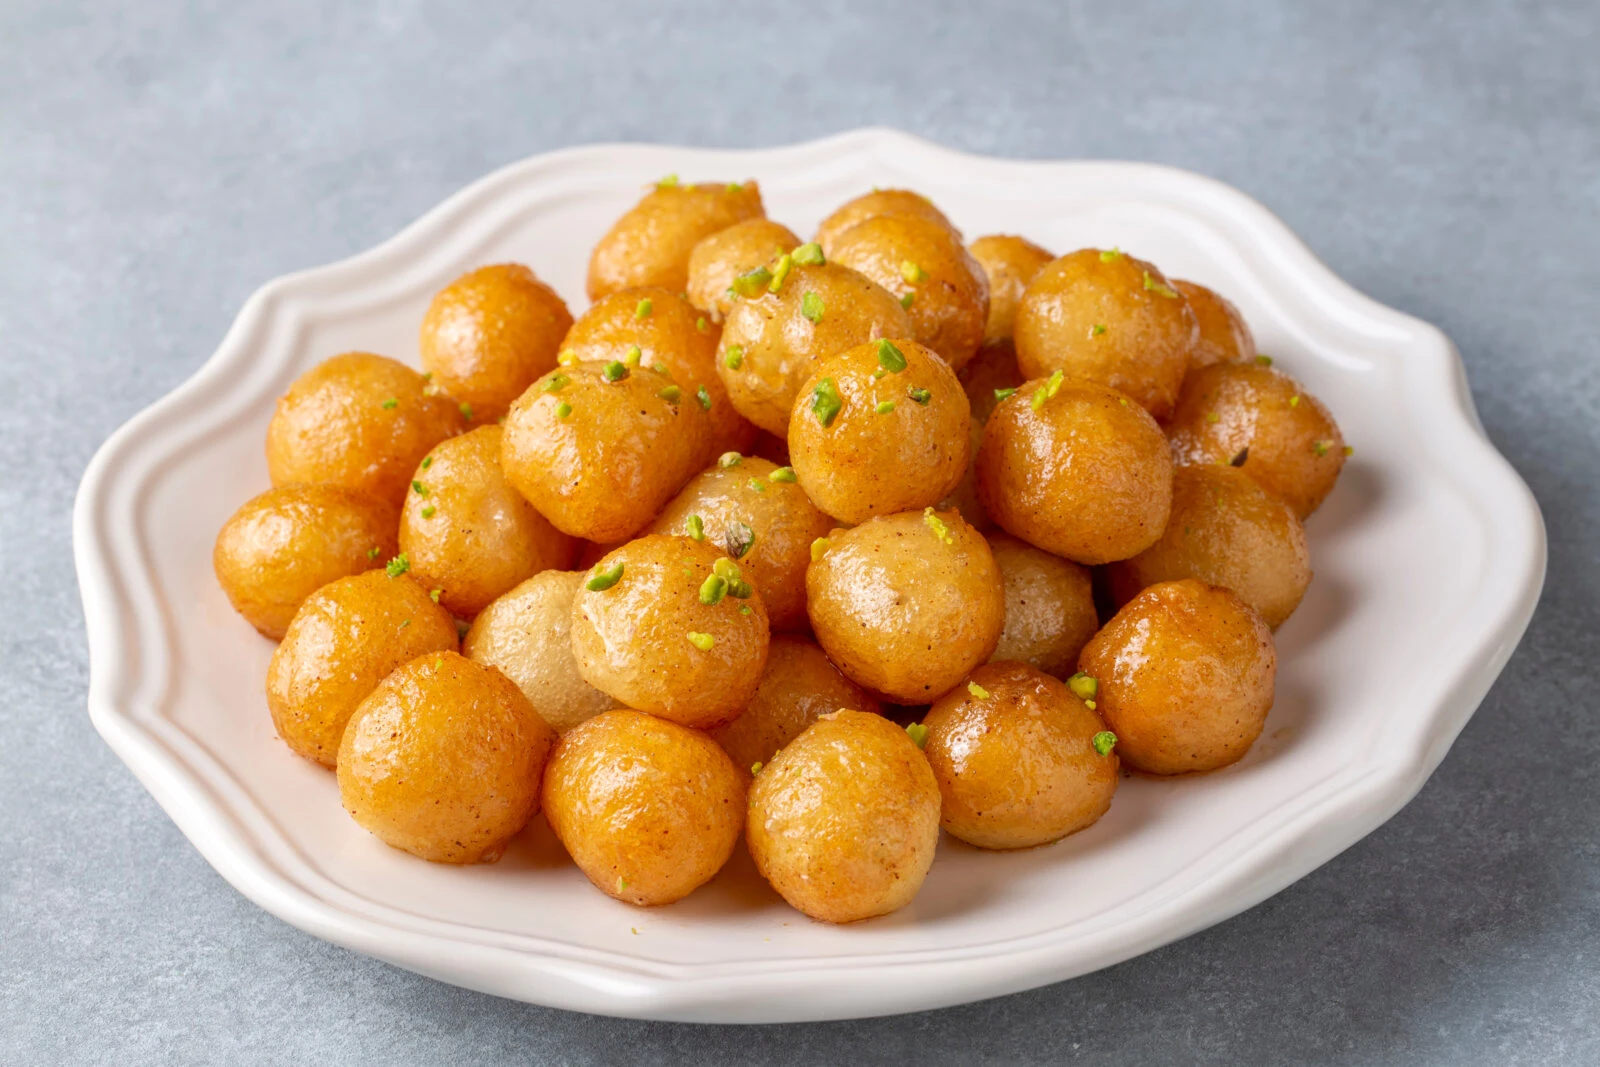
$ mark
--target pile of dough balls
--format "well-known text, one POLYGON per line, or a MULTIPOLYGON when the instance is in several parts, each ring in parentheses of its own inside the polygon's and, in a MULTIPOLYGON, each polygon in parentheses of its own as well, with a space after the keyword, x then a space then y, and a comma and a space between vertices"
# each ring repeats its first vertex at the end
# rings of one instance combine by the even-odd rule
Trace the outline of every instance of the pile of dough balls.
POLYGON ((214 546, 215 575, 237 612, 277 645, 265 681, 275 731, 294 753, 333 770, 348 814, 387 844, 436 863, 493 862, 540 811, 579 868, 601 892, 639 907, 675 902, 716 876, 743 838, 762 876, 798 911, 842 924, 888 913, 912 901, 930 871, 941 829, 981 850, 1041 847, 1092 825, 1109 809, 1124 769, 1157 776, 1210 771, 1239 761, 1259 735, 1274 698, 1274 630, 1294 612, 1311 578, 1303 522, 1331 491, 1349 452, 1327 408, 1262 355, 1230 301, 1115 247, 1054 254, 1016 235, 964 240, 945 213, 916 192, 878 189, 838 208, 807 242, 767 217, 756 182, 687 184, 670 177, 651 188, 595 245, 581 316, 525 265, 485 265, 442 288, 421 317, 420 370, 371 352, 337 354, 298 378, 278 403, 265 441, 272 486, 228 519, 214 546))

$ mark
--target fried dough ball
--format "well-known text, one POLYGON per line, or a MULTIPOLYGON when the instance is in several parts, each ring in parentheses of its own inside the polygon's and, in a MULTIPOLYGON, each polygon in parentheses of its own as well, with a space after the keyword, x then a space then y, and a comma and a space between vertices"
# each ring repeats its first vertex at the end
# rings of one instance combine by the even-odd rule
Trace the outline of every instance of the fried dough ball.
POLYGON ((1272 634, 1262 617, 1231 591, 1189 579, 1150 586, 1123 607, 1083 650, 1079 669, 1095 680, 1097 710, 1117 736, 1117 753, 1133 768, 1155 775, 1215 770, 1241 759, 1260 734, 1274 698, 1276 658, 1272 634))
POLYGON ((584 680, 627 706, 689 726, 706 728, 730 721, 742 711, 758 685, 768 652, 769 622, 763 602, 735 563, 709 544, 680 536, 646 535, 609 553, 589 572, 574 599, 572 633, 574 655, 584 680))
POLYGON ((1133 558, 1109 566, 1110 589, 1117 602, 1124 603, 1149 585, 1188 578, 1229 589, 1257 611, 1273 630, 1282 624, 1299 605, 1312 576, 1304 530, 1290 505, 1263 489, 1245 473, 1230 466, 1200 465, 1177 468, 1174 473, 1172 513, 1160 540, 1133 558))
POLYGON ((1005 530, 1046 551, 1090 566, 1133 556, 1154 542, 1165 527, 1171 503, 1172 463, 1159 427, 1146 411, 1115 390, 1085 381, 1055 377, 1028 382, 994 409, 986 425, 977 463, 978 495, 990 517, 1005 530))
POLYGON ((1170 285, 1155 265, 1120 252, 1087 248, 1064 255, 1043 268, 1026 288, 1016 312, 1014 338, 1019 366, 1028 378, 1046 377, 1056 370, 1120 390, 1160 419, 1165 419, 1173 409, 1199 333, 1195 317, 1183 295, 1170 285))
POLYGON ((1000 532, 987 538, 1004 583, 1005 621, 1000 640, 989 662, 1012 661, 1028 664, 1060 679, 1075 673, 1078 654, 1099 627, 1088 569, 1048 553, 1000 532))
POLYGON ((1191 373, 1167 429, 1174 457, 1179 464, 1234 464, 1268 490, 1288 502, 1302 521, 1317 509, 1334 486, 1346 458, 1345 441, 1328 408, 1287 375, 1256 363, 1248 364, 1214 364, 1191 373))
POLYGON ((585 574, 548 569, 524 581, 480 612, 463 639, 462 653, 475 662, 497 668, 517 685, 532 707, 557 733, 564 733, 578 724, 616 706, 616 701, 583 680, 573 655, 571 636, 572 606, 585 574))
POLYGON ((937 352, 956 370, 968 362, 984 339, 989 312, 988 282, 983 269, 948 226, 925 218, 903 215, 879 215, 859 223, 834 239, 829 258, 866 276, 894 295, 907 309, 912 338, 937 352))
POLYGON ((757 429, 734 410, 715 368, 721 328, 681 296, 660 288, 644 287, 620 291, 599 300, 578 319, 562 345, 564 360, 605 363, 615 361, 651 368, 663 365, 685 395, 698 395, 697 390, 704 388, 711 402, 707 412, 711 429, 702 463, 725 451, 749 448, 757 429))
POLYGON ((842 204, 819 225, 815 239, 828 254, 837 238, 852 227, 871 218, 886 215, 912 216, 937 223, 951 231, 959 241, 960 235, 948 218, 927 198, 910 190, 896 189, 876 189, 842 204))
POLYGON ((234 609, 262 634, 275 640, 282 638, 295 613, 306 598, 331 581, 384 565, 397 551, 398 516, 394 507, 367 494, 333 485, 298 485, 272 489, 253 498, 232 515, 219 532, 213 551, 213 571, 234 609))
POLYGON ((574 321, 562 298, 523 264, 502 264, 484 267, 461 276, 435 296, 423 320, 420 338, 421 363, 436 385, 458 401, 472 405, 475 420, 491 422, 503 416, 528 385, 555 366, 559 345, 574 321))
POLYGON ((464 413, 456 401, 433 389, 420 373, 391 359, 368 353, 354 352, 332 357, 301 375, 278 402, 266 435, 266 454, 272 485, 331 483, 366 493, 396 506, 401 504, 415 466, 432 446, 464 429, 464 413))
POLYGON ((680 900, 711 879, 730 858, 744 823, 747 787, 742 773, 716 743, 702 732, 632 710, 618 709, 591 718, 561 737, 543 780, 543 804, 550 827, 583 872, 598 889, 617 900, 638 906, 664 905, 680 900))
POLYGON ((956 375, 936 353, 912 341, 881 339, 845 351, 818 364, 802 388, 790 418, 788 438, 793 467, 802 488, 821 510, 846 523, 859 523, 870 517, 934 505, 956 489, 968 466, 971 421, 969 402, 956 375))
POLYGON ((337 769, 341 801, 355 821, 391 846, 430 861, 457 864, 494 862, 539 809, 540 781, 557 735, 533 710, 517 687, 499 672, 449 651, 420 656, 395 670, 360 704, 343 735, 337 769))
POLYGON ((690 389, 655 369, 630 368, 620 362, 570 364, 542 377, 513 406, 504 427, 501 462, 506 479, 557 528, 573 536, 602 543, 621 542, 645 526, 698 468, 706 453, 709 428, 705 403, 690 389))
POLYGON ((939 833, 940 790, 922 753, 903 729, 878 714, 842 709, 823 717, 787 746, 756 775, 749 797, 747 841, 758 870, 789 904, 815 920, 844 924, 888 913, 911 902, 931 866, 939 833))
MULTIPOLYGON (((423 654, 457 650, 457 632, 453 618, 414 580, 376 570, 330 582, 304 601, 270 660, 266 678, 267 703, 279 736, 299 755, 333 768, 346 725, 356 708, 392 670, 423 654)), ((399 565, 391 563, 389 570, 399 572, 399 565)))
POLYGON ((985 849, 1022 849, 1047 844, 1092 825, 1109 809, 1118 781, 1119 762, 1102 719, 1058 679, 1020 662, 996 662, 975 669, 966 686, 954 689, 935 703, 922 722, 927 730, 924 750, 942 794, 941 825, 955 837, 985 849))
POLYGON ((737 411, 756 425, 780 437, 788 433, 790 412, 801 387, 817 363, 841 351, 881 337, 910 336, 910 322, 893 295, 861 274, 835 263, 793 265, 776 292, 752 284, 750 296, 736 300, 727 315, 719 349, 717 370, 737 411))
POLYGON ((975 239, 968 250, 983 269, 989 286, 989 313, 985 330, 985 344, 1012 339, 1017 306, 1025 289, 1042 268, 1055 258, 1050 252, 1020 236, 1006 235, 990 235, 975 239))
POLYGON ((658 286, 679 294, 687 289, 691 251, 699 241, 746 219, 765 217, 757 182, 682 184, 673 177, 656 184, 634 207, 625 212, 595 246, 589 263, 586 289, 592 302, 619 290, 643 286, 658 286))
POLYGON ((1197 368, 1220 362, 1249 362, 1256 358, 1256 347, 1252 332, 1236 306, 1230 301, 1213 290, 1194 282, 1174 279, 1170 284, 1186 298, 1198 324, 1200 338, 1190 354, 1190 368, 1197 368))
POLYGON ((746 767, 767 761, 819 719, 843 708, 879 714, 880 704, 839 672, 819 646, 809 639, 796 635, 776 634, 771 641, 767 662, 759 685, 744 712, 731 723, 712 731, 712 736, 739 766, 746 767))
POLYGON ((399 542, 408 559, 413 577, 428 589, 440 589, 440 603, 457 616, 470 619, 504 593, 539 571, 569 567, 577 549, 577 541, 555 528, 506 481, 500 466, 503 432, 500 426, 486 426, 440 443, 419 465, 401 514, 399 542))
POLYGON ((658 515, 647 532, 700 538, 733 556, 761 597, 774 630, 798 630, 806 625, 805 573, 811 557, 811 543, 831 531, 834 521, 817 508, 797 483, 793 468, 780 468, 766 459, 726 453, 718 464, 694 477, 658 515))
POLYGON ((807 573, 808 614, 819 643, 846 677, 891 701, 904 704, 929 703, 957 684, 968 671, 989 659, 998 643, 1006 615, 1003 582, 987 542, 955 512, 928 510, 876 517, 852 529, 834 531, 817 549, 807 573))
POLYGON ((736 224, 702 239, 694 247, 689 259, 687 297, 693 305, 719 322, 727 315, 734 301, 730 289, 736 277, 753 271, 801 245, 799 238, 785 226, 765 218, 752 218, 736 224))

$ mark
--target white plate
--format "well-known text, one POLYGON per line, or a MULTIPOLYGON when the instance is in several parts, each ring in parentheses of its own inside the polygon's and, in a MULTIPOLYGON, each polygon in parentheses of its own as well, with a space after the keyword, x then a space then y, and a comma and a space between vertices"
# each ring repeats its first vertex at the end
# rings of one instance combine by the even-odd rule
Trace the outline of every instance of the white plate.
POLYGON ((91 649, 90 713, 96 727, 216 870, 253 901, 302 930, 447 982, 544 1005, 639 1018, 741 1022, 830 1019, 926 1009, 1025 989, 1102 968, 1218 922, 1282 889, 1382 824, 1421 788, 1511 653, 1535 606, 1546 560, 1542 520, 1529 490, 1481 433, 1454 347, 1437 329, 1365 299, 1333 276, 1265 209, 1232 189, 1189 173, 1137 164, 1016 162, 965 156, 889 130, 864 130, 808 144, 753 152, 599 145, 540 156, 501 170, 459 193, 383 246, 341 263, 275 280, 251 297, 216 353, 192 379, 117 431, 89 465, 77 501, 73 534, 91 649), (1126 779, 1105 819, 1061 844, 1018 854, 983 854, 947 839, 920 897, 901 913, 841 929, 813 923, 787 908, 760 882, 744 852, 714 882, 677 906, 636 911, 592 890, 539 823, 496 865, 465 869, 430 865, 382 846, 342 813, 333 776, 293 756, 274 736, 261 689, 271 645, 233 614, 212 578, 209 550, 220 523, 268 482, 261 443, 274 400, 300 372, 333 353, 363 348, 415 362, 418 324, 432 294, 465 269, 506 259, 527 262, 580 310, 585 262, 592 243, 648 182, 674 171, 686 180, 759 178, 771 215, 804 234, 833 206, 873 185, 914 187, 933 197, 968 235, 1017 231, 1057 251, 1116 244, 1229 295, 1242 307, 1263 348, 1332 408, 1356 451, 1333 495, 1308 524, 1316 577, 1300 610, 1281 631, 1278 699, 1261 740, 1241 764, 1211 776, 1169 781, 1126 779))

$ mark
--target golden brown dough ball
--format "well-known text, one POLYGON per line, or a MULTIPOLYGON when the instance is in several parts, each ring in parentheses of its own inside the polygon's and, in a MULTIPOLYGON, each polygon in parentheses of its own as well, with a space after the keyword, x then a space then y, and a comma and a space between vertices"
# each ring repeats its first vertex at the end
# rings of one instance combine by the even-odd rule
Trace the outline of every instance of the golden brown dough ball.
POLYGON ((1151 585, 1123 607, 1083 650, 1079 669, 1094 679, 1096 708, 1117 737, 1117 752, 1130 767, 1156 775, 1214 770, 1240 760, 1260 734, 1274 698, 1276 658, 1271 631, 1259 615, 1229 590, 1187 580, 1151 585))
POLYGON ((1120 390, 1162 420, 1171 413, 1199 334, 1195 317, 1186 300, 1152 264, 1121 252, 1088 248, 1064 255, 1042 269, 1028 286, 1015 313, 1014 338, 1019 367, 1028 378, 1045 377, 1057 370, 1120 390))
POLYGON ((677 294, 687 290, 690 254, 699 241, 746 219, 765 217, 757 182, 682 184, 674 176, 657 183, 634 207, 625 212, 595 246, 590 260, 586 288, 592 302, 619 290, 641 286, 659 286, 677 294))
POLYGON ((1252 332, 1236 306, 1230 301, 1213 290, 1193 282, 1175 279, 1170 284, 1187 299, 1198 324, 1200 338, 1191 353, 1190 368, 1196 368, 1219 362, 1247 362, 1256 359, 1256 347, 1252 332))
POLYGON ((829 252, 836 239, 854 226, 868 219, 884 215, 910 216, 928 220, 944 226, 959 240, 961 235, 946 216, 927 198, 910 190, 896 189, 875 189, 841 205, 819 225, 815 239, 825 252, 829 252))
POLYGON ((218 581, 235 610, 267 638, 280 639, 303 601, 328 582, 384 565, 397 551, 398 514, 392 506, 364 493, 332 485, 298 485, 268 490, 247 502, 222 526, 214 546, 213 565, 218 581))
POLYGON ((925 218, 903 215, 881 215, 863 221, 835 238, 829 255, 834 261, 856 270, 889 291, 906 308, 911 327, 910 336, 938 353, 956 370, 969 361, 983 341, 989 313, 988 283, 983 269, 948 227, 925 218))
POLYGON ((329 483, 364 492, 397 506, 402 502, 412 471, 425 453, 440 441, 462 431, 467 421, 459 404, 430 385, 420 373, 393 360, 368 353, 353 352, 333 357, 302 374, 278 402, 267 431, 266 453, 272 485, 329 483))
POLYGON ((556 733, 535 713, 516 686, 497 671, 448 651, 420 656, 395 670, 359 705, 342 738, 337 768, 341 802, 356 822, 393 847, 434 862, 462 864, 497 861, 510 841, 538 811, 541 779, 556 733))
POLYGON ((689 260, 687 297, 695 306, 718 322, 728 313, 734 300, 730 290, 735 278, 770 263, 801 244, 799 238, 784 225, 764 218, 754 218, 738 223, 705 238, 695 245, 689 260))
POLYGON ((744 823, 747 785, 743 774, 715 742, 700 731, 625 708, 602 713, 572 729, 559 741, 543 782, 543 804, 550 827, 583 872, 598 889, 617 900, 639 906, 663 905, 681 899, 712 878, 729 859, 744 823))
POLYGON ((758 274, 743 286, 750 295, 736 300, 726 318, 716 366, 735 408, 746 418, 771 434, 786 436, 791 410, 800 388, 818 362, 846 349, 882 337, 902 337, 910 335, 910 322, 894 297, 880 286, 852 270, 831 262, 791 265, 775 292, 771 288, 777 276, 765 281, 758 274))
POLYGON ((578 319, 562 344, 563 361, 606 363, 614 361, 646 367, 664 366, 687 395, 704 388, 712 403, 707 410, 711 429, 702 463, 725 451, 748 448, 757 430, 733 408, 715 367, 721 328, 681 296, 663 289, 646 287, 619 291, 596 302, 578 319))
POLYGON ((823 511, 846 523, 859 523, 870 517, 934 505, 954 490, 967 470, 971 431, 970 404, 955 374, 937 354, 912 341, 884 339, 851 348, 817 365, 802 389, 790 418, 788 440, 793 466, 803 490, 823 511))
POLYGON ((814 642, 802 636, 779 634, 772 637, 766 666, 759 685, 744 712, 735 721, 712 732, 712 736, 741 768, 767 761, 824 715, 844 709, 874 713, 882 711, 877 701, 843 676, 814 642))
POLYGON ((614 699, 584 682, 573 655, 571 637, 572 603, 585 578, 583 573, 547 570, 526 580, 481 611, 463 639, 462 652, 473 661, 497 668, 517 685, 537 713, 559 733, 564 733, 579 723, 616 706, 614 699))
POLYGON ((958 687, 936 701, 922 722, 927 731, 924 750, 942 794, 941 823, 953 836, 984 849, 1018 849, 1047 844, 1092 825, 1109 809, 1118 781, 1119 761, 1101 718, 1059 680, 1021 662, 997 662, 975 669, 966 685, 958 687))
POLYGON ((575 540, 554 527, 507 482, 500 468, 503 432, 500 426, 487 426, 440 443, 420 463, 401 514, 399 541, 410 562, 412 576, 427 589, 440 589, 440 603, 457 616, 470 619, 498 597, 539 571, 569 567, 578 546, 575 540))
POLYGON ((647 532, 694 537, 719 548, 733 557, 761 596, 774 630, 800 629, 806 625, 805 575, 814 541, 830 532, 834 521, 816 507, 797 483, 795 471, 761 458, 730 453, 709 469, 694 477, 654 520, 647 532))
POLYGON ((738 565, 712 545, 684 536, 648 535, 617 548, 592 568, 574 599, 572 631, 574 655, 583 678, 624 705, 690 726, 706 728, 730 721, 742 711, 758 685, 768 652, 769 626, 765 605, 738 565))
POLYGON ((1156 543, 1133 558, 1110 565, 1110 591, 1123 604, 1148 585, 1188 578, 1231 589, 1276 630, 1298 606, 1313 576, 1303 527, 1288 503, 1264 490, 1243 472, 1230 466, 1202 465, 1177 468, 1174 473, 1172 512, 1164 533, 1156 543))
POLYGON ((385 570, 377 570, 337 580, 321 588, 303 603, 270 661, 266 678, 267 702, 278 734, 296 754, 333 768, 346 725, 358 706, 394 668, 426 653, 457 650, 455 620, 421 586, 403 574, 404 558, 398 556, 385 570))
POLYGON ((1316 510, 1334 486, 1347 456, 1344 438, 1328 409, 1287 375, 1255 362, 1251 364, 1216 364, 1196 370, 1185 383, 1181 399, 1166 429, 1178 464, 1234 464, 1268 490, 1287 501, 1302 520, 1316 510))
POLYGON ((983 269, 988 283, 990 303, 984 342, 1009 341, 1012 336, 1017 306, 1025 289, 1042 268, 1055 258, 1050 252, 1020 236, 1008 235, 990 235, 975 239, 968 249, 983 269))
POLYGON ((987 542, 955 512, 928 510, 876 517, 850 530, 836 530, 816 548, 807 576, 808 614, 819 643, 846 677, 893 702, 907 704, 931 702, 958 683, 969 670, 990 658, 1002 632, 1005 614, 1003 583, 987 542))
POLYGON ((478 422, 492 422, 504 415, 513 401, 535 380, 555 366, 559 344, 574 321, 562 298, 523 264, 503 264, 484 267, 461 276, 435 296, 423 320, 420 339, 421 363, 436 385, 458 401, 470 404, 478 422))
POLYGON ((1088 569, 1041 550, 1008 535, 996 532, 987 539, 1003 580, 1005 596, 1005 621, 1001 638, 989 662, 1016 661, 1063 679, 1075 673, 1078 653, 1099 628, 1088 569))
POLYGON ((1090 566, 1133 556, 1153 543, 1165 528, 1171 501, 1172 463, 1159 427, 1146 411, 1117 391, 1090 382, 1054 377, 1028 382, 996 407, 986 424, 977 464, 978 495, 990 517, 1005 530, 1046 551, 1090 566))
POLYGON ((504 427, 501 462, 506 479, 557 528, 573 536, 602 543, 621 542, 644 527, 698 468, 707 451, 709 395, 678 383, 661 368, 632 368, 615 360, 609 364, 579 363, 564 366, 537 381, 513 406, 504 427))
POLYGON ((815 920, 844 924, 888 913, 908 904, 920 889, 933 859, 939 831, 940 792, 925 757, 903 729, 879 715, 843 709, 825 716, 794 740, 756 775, 748 798, 747 841, 758 870, 789 904, 815 920))

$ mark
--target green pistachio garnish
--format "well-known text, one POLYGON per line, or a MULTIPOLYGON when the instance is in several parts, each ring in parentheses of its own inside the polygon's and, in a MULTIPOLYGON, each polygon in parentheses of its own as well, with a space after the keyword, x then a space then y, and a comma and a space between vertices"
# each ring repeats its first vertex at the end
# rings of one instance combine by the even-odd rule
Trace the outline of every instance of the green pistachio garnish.
POLYGON ((685 525, 687 535, 695 541, 704 541, 705 537, 703 520, 699 514, 690 514, 686 519, 685 525))
POLYGON ((677 173, 671 173, 656 182, 657 188, 670 188, 678 186, 681 182, 677 173))
POLYGON ((791 254, 785 253, 779 257, 772 272, 772 277, 767 287, 769 292, 778 293, 781 289, 792 269, 793 261, 791 254))
POLYGON ((816 293, 808 291, 802 297, 801 312, 804 317, 815 324, 822 321, 825 311, 825 305, 823 301, 816 293))
POLYGON ((558 353, 557 359, 558 365, 564 366, 577 364, 579 360, 576 353, 570 350, 563 350, 558 353))
POLYGON ((1119 247, 1113 246, 1112 250, 1102 251, 1098 254, 1102 263, 1111 263, 1121 258, 1123 254, 1119 247))
POLYGON ((817 537, 812 543, 810 547, 810 554, 813 562, 821 560, 831 545, 830 539, 826 537, 817 537))
POLYGON ((914 291, 909 291, 899 298, 899 303, 903 309, 908 310, 914 305, 916 295, 914 291))
POLYGON ((734 559, 743 558, 753 546, 755 539, 755 533, 747 524, 740 522, 733 522, 728 528, 724 537, 724 545, 729 555, 734 559))
POLYGON ((875 408, 875 412, 880 415, 888 414, 894 411, 896 406, 894 401, 887 400, 877 403, 875 408))
POLYGON ((736 277, 730 287, 732 292, 737 296, 743 298, 752 298, 757 296, 767 288, 773 277, 772 272, 765 267, 761 266, 743 275, 736 277))
POLYGON ((411 625, 412 621, 410 618, 402 620, 399 627, 402 630, 407 628, 411 625))
POLYGON ((748 616, 752 614, 752 610, 749 605, 740 605, 739 610, 740 614, 744 616, 748 616))
POLYGON ((723 557, 716 560, 713 565, 713 573, 731 582, 742 578, 742 570, 730 559, 723 557))
POLYGON ((649 298, 642 298, 636 306, 635 313, 635 319, 643 319, 649 317, 653 311, 653 301, 649 298))
POLYGON ((725 597, 728 587, 728 582, 719 575, 713 574, 706 578, 700 587, 698 594, 699 601, 706 605, 716 605, 725 597))
POLYGON ((1042 386, 1035 391, 1030 402, 1033 411, 1038 412, 1042 410, 1048 397, 1047 388, 1042 386))
POLYGON ((1254 358, 1257 365, 1264 367, 1271 367, 1273 363, 1273 358, 1268 355, 1258 355, 1254 358))
POLYGON ((681 389, 676 385, 669 385, 658 392, 657 396, 674 404, 679 402, 681 398, 681 389))
POLYGON ((905 729, 907 734, 913 742, 919 749, 923 748, 926 742, 928 734, 928 728, 921 723, 911 723, 905 729))
MULTIPOLYGON (((842 402, 835 383, 831 377, 824 377, 814 388, 810 410, 824 428, 829 427, 842 408, 842 402)), ((880 361, 882 357, 880 349, 880 361)))
POLYGON ((463 403, 459 405, 459 412, 465 420, 471 422, 474 417, 474 411, 473 406, 469 403, 463 403))
POLYGON ((1299 395, 1294 395, 1289 398, 1288 404, 1292 408, 1297 407, 1299 404, 1301 399, 1299 395))
POLYGON ((709 633, 690 631, 687 635, 689 642, 700 651, 709 652, 715 644, 715 637, 709 633))
POLYGON ((920 284, 927 281, 930 276, 917 263, 907 260, 901 262, 899 269, 902 278, 909 284, 920 284))
POLYGON ((1064 372, 1061 370, 1056 370, 1047 381, 1046 386, 1046 393, 1047 399, 1053 399, 1058 393, 1064 382, 1064 372))
POLYGON ((786 466, 775 469, 769 476, 769 481, 780 483, 794 483, 798 480, 792 466, 786 466))
POLYGON ((825 257, 819 243, 809 242, 794 249, 791 255, 793 263, 801 265, 822 265, 825 261, 825 257))
POLYGON ((709 331, 709 321, 703 316, 697 318, 696 323, 696 330, 703 333, 709 331))
POLYGON ((728 349, 724 358, 725 365, 728 369, 737 370, 742 366, 744 349, 739 345, 732 345, 728 349))
POLYGON ((913 387, 908 390, 908 395, 913 401, 922 406, 926 406, 930 403, 931 397, 931 391, 924 388, 913 387))
POLYGON ((1332 447, 1333 442, 1329 440, 1316 440, 1312 446, 1314 454, 1319 458, 1325 456, 1332 447))
POLYGON ((605 570, 593 572, 584 586, 589 591, 602 591, 610 589, 618 583, 623 575, 624 565, 622 561, 618 561, 605 570))
POLYGON ((743 457, 739 452, 733 451, 723 453, 718 459, 717 466, 721 469, 729 469, 741 464, 743 457))
POLYGON ((626 379, 629 375, 629 369, 625 364, 619 361, 609 361, 604 367, 602 372, 604 379, 608 382, 614 383, 626 379))
POLYGON ((411 567, 407 553, 401 552, 390 560, 386 566, 386 574, 391 578, 396 578, 408 572, 411 567))
POLYGON ((702 408, 707 411, 711 410, 712 404, 712 398, 704 386, 700 386, 696 392, 696 398, 702 408))
POLYGON ((429 591, 429 598, 435 603, 439 603, 442 592, 442 588, 434 588, 429 591))
POLYGON ((382 402, 381 407, 385 410, 394 410, 398 405, 398 399, 394 397, 390 397, 382 402))
POLYGON ((943 522, 935 512, 934 508, 930 506, 924 510, 924 522, 940 541, 948 545, 954 544, 954 540, 947 525, 943 522))
POLYGON ((1014 395, 1019 390, 1015 387, 1001 388, 994 390, 994 397, 997 403, 1005 401, 1014 395))
POLYGON ((625 365, 630 368, 638 367, 642 360, 642 351, 638 345, 632 345, 625 355, 623 361, 625 365))
POLYGON ((420 465, 422 470, 426 470, 430 468, 433 462, 433 457, 430 455, 424 458, 420 465))
POLYGON ((753 777, 759 774, 765 764, 761 761, 757 761, 751 765, 750 772, 753 777))
POLYGON ((1089 333, 1091 338, 1099 336, 1105 333, 1108 328, 1102 324, 1093 324, 1089 333))
POLYGON ((988 699, 991 695, 989 691, 974 681, 970 681, 967 685, 967 689, 970 695, 978 699, 988 699))
POLYGON ((421 517, 424 519, 432 518, 436 512, 436 508, 432 505, 428 505, 421 509, 421 517))
POLYGON ((366 552, 366 558, 369 560, 375 560, 380 554, 380 548, 377 546, 373 546, 366 552))
POLYGON ((1067 684, 1069 689, 1083 701, 1092 701, 1097 697, 1098 689, 1098 682, 1096 678, 1083 672, 1077 672, 1068 679, 1067 684))
POLYGON ((765 492, 767 487, 765 482, 758 478, 751 478, 747 483, 747 487, 756 492, 765 492))
POLYGON ((1112 731, 1099 731, 1092 737, 1092 745, 1097 754, 1104 756, 1109 754, 1117 742, 1117 736, 1112 731))
POLYGON ((573 409, 569 403, 562 401, 556 406, 555 413, 559 419, 565 419, 571 414, 573 409))
POLYGON ((424 484, 417 480, 413 480, 411 485, 412 490, 418 495, 425 498, 430 495, 430 491, 424 484))
POLYGON ((1164 284, 1155 281, 1148 272, 1144 272, 1143 281, 1143 286, 1145 290, 1154 292, 1161 296, 1171 299, 1176 299, 1180 296, 1175 290, 1164 284))
POLYGON ((737 194, 742 192, 743 186, 741 182, 731 182, 726 184, 725 188, 725 192, 731 194, 737 194))
POLYGON ((908 366, 903 352, 889 340, 880 338, 877 349, 877 357, 880 365, 884 370, 894 373, 903 372, 908 366))
POLYGON ((566 374, 558 372, 550 377, 543 386, 542 391, 546 393, 556 393, 561 391, 566 385, 570 383, 570 379, 566 374))

